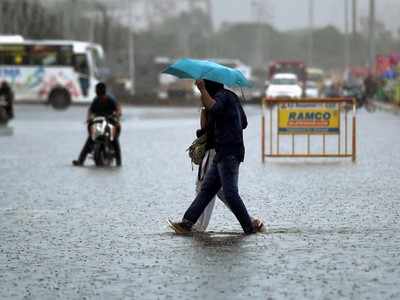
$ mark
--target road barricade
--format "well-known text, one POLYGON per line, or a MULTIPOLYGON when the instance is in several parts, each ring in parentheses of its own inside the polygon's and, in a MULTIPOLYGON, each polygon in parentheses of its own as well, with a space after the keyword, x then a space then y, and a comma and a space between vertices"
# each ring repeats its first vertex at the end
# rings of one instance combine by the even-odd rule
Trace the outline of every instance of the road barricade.
POLYGON ((282 98, 272 99, 262 98, 262 105, 261 128, 261 143, 262 163, 267 158, 313 158, 317 157, 336 158, 351 158, 354 163, 356 160, 356 100, 351 98, 328 98, 306 99, 292 99, 282 98), (351 125, 349 119, 349 111, 351 111, 352 119, 351 125), (299 152, 297 148, 304 148, 299 152), (326 143, 329 138, 329 144, 326 143), (326 145, 330 146, 329 150, 326 145), (331 149, 333 144, 334 150, 331 149))

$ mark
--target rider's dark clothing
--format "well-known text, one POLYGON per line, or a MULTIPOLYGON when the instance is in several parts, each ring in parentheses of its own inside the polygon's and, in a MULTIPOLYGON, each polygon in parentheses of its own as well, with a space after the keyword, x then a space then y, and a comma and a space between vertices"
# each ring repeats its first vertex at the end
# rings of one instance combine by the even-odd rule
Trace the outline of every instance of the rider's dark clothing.
POLYGON ((4 82, 0 85, 0 96, 3 96, 6 103, 5 109, 7 113, 9 118, 13 118, 14 116, 13 101, 14 103, 14 94, 11 88, 8 83, 4 82))
MULTIPOLYGON (((90 114, 97 116, 107 117, 117 112, 118 108, 118 104, 114 98, 108 95, 102 97, 95 97, 89 109, 90 114)), ((113 142, 116 158, 117 165, 121 165, 121 151, 119 141, 119 137, 121 129, 120 124, 113 119, 110 119, 110 123, 117 127, 117 132, 113 142)), ((78 159, 79 163, 83 164, 86 158, 87 154, 91 152, 93 145, 93 141, 90 135, 90 128, 92 123, 89 121, 88 127, 88 131, 89 135, 83 148, 80 154, 78 159)))
POLYGON ((377 90, 377 85, 375 80, 372 75, 368 75, 364 81, 365 92, 365 96, 369 99, 373 98, 377 90))
POLYGON ((108 95, 107 95, 103 97, 95 97, 89 109, 90 113, 95 115, 98 116, 107 117, 113 114, 113 113, 117 111, 118 106, 116 100, 112 97, 108 95))

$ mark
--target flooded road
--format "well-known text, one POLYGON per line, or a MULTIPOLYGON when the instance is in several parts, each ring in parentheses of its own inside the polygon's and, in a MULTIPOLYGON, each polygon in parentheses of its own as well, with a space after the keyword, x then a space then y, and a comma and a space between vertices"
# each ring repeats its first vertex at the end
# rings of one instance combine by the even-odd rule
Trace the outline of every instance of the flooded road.
POLYGON ((258 107, 247 107, 249 126, 245 133, 247 155, 240 174, 239 190, 251 214, 262 218, 267 223, 267 233, 246 237, 242 236, 240 226, 224 205, 218 202, 208 229, 213 232, 188 237, 176 236, 166 226, 166 218, 179 219, 193 198, 196 173, 192 168, 185 150, 192 140, 198 124, 198 110, 194 108, 125 108, 121 141, 123 160, 123 168, 95 168, 90 160, 84 168, 72 167, 71 161, 76 158, 85 140, 85 107, 74 107, 62 113, 44 106, 16 106, 16 120, 0 130, 0 299, 95 299, 377 299, 400 299, 400 286, 400 116, 383 112, 369 114, 360 110, 358 117, 358 161, 354 164, 349 160, 330 159, 270 160, 263 166, 260 161, 260 120, 258 107))

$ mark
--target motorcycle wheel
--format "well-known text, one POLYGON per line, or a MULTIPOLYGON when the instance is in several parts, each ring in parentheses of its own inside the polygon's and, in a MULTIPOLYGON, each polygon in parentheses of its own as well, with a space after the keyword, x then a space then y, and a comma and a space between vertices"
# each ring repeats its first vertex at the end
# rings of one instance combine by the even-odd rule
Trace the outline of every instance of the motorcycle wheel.
POLYGON ((103 163, 104 161, 104 166, 111 166, 111 165, 113 161, 113 156, 109 147, 110 146, 105 146, 104 153, 104 158, 103 163))
POLYGON ((101 144, 95 144, 94 147, 94 161, 96 166, 104 166, 104 150, 101 144))

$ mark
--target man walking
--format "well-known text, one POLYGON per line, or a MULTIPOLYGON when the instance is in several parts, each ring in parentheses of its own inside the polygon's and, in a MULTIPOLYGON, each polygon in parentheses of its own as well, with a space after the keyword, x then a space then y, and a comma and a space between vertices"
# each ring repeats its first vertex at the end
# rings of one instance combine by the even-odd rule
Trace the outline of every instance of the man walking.
POLYGON ((222 84, 207 80, 197 80, 196 84, 201 93, 201 101, 207 111, 213 116, 214 124, 214 141, 216 155, 209 169, 206 174, 200 190, 190 207, 187 209, 181 222, 171 223, 177 233, 187 233, 191 231, 193 226, 211 200, 222 187, 225 198, 231 210, 237 218, 246 234, 252 234, 262 229, 263 223, 256 219, 252 221, 242 200, 239 195, 238 188, 239 164, 244 161, 245 150, 243 140, 243 131, 247 126, 247 119, 242 107, 237 96, 233 92, 226 90, 222 84))

